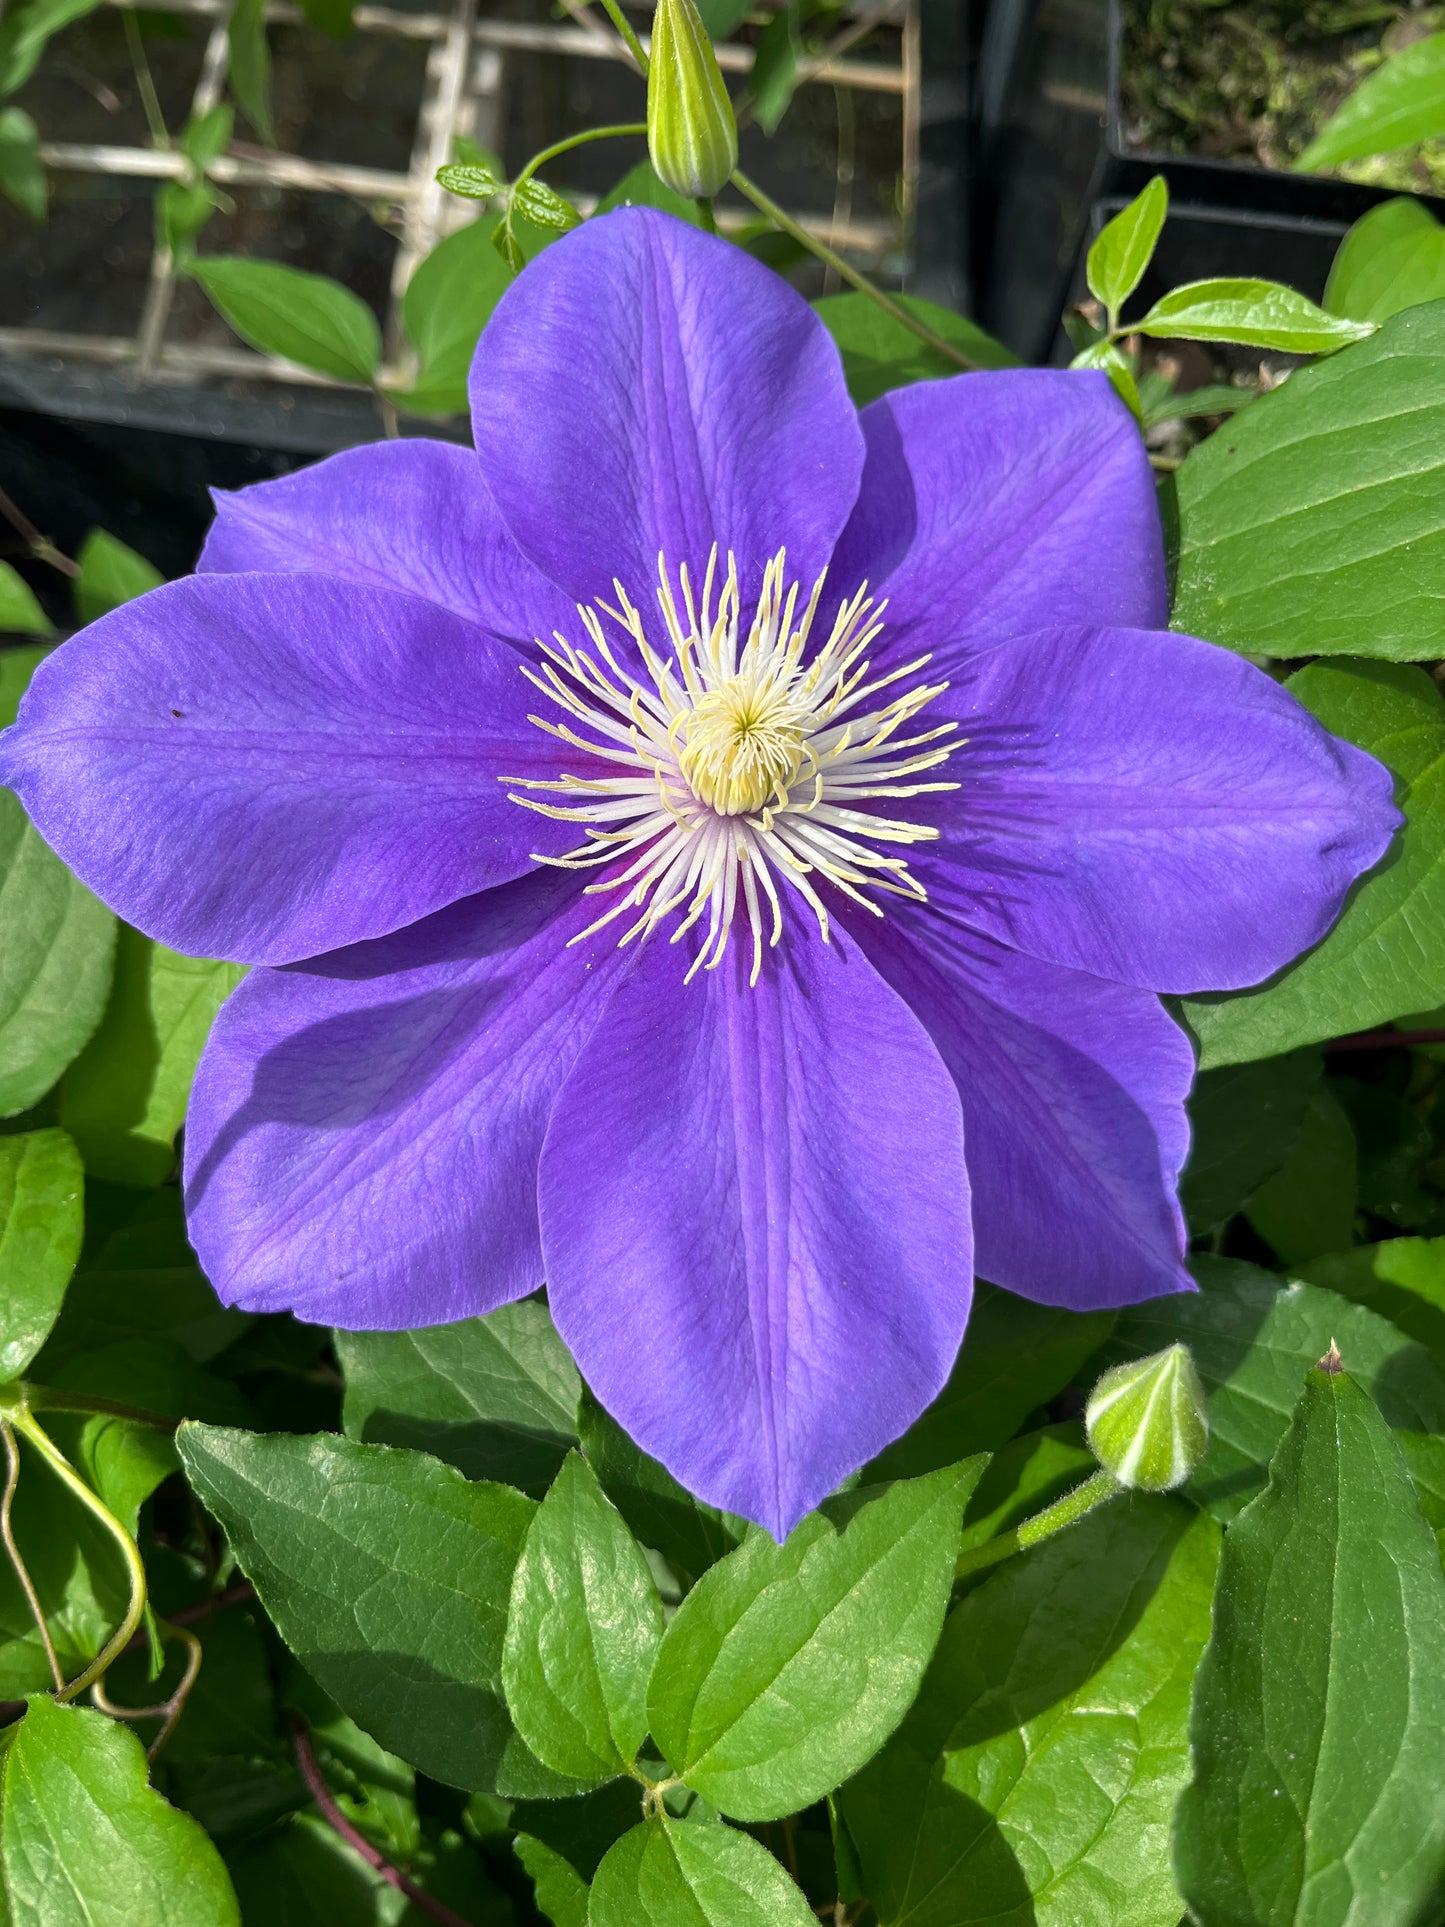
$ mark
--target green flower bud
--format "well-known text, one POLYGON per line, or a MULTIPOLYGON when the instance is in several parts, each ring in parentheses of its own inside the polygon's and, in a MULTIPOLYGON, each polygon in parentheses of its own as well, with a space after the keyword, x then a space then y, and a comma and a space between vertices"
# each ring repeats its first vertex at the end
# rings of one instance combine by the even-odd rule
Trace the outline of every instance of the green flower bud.
POLYGON ((678 193, 694 199, 711 198, 724 185, 736 163, 738 151, 736 121, 709 36, 694 0, 657 0, 651 40, 647 109, 648 140, 652 164, 659 177, 678 193))
POLYGON ((1162 1352, 1113 1368, 1099 1380, 1087 1404, 1086 1423, 1089 1443, 1100 1463, 1124 1486, 1154 1492, 1167 1491, 1182 1485, 1203 1458, 1208 1442, 1208 1426, 1203 1391, 1189 1351, 1183 1344, 1175 1344, 1162 1352))

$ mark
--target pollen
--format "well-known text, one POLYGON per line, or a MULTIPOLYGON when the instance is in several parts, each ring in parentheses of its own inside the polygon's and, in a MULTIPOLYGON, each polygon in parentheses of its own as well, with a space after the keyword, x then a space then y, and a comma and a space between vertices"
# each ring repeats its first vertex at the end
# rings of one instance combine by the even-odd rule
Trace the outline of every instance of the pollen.
POLYGON ((672 943, 706 920, 688 975, 720 965, 739 920, 752 938, 751 983, 759 978, 764 948, 782 940, 786 897, 801 899, 827 942, 831 923, 822 885, 881 916, 875 892, 922 900, 926 894, 893 848, 936 838, 937 830, 871 806, 957 787, 954 782, 915 779, 939 768, 961 742, 951 721, 915 732, 913 721, 948 685, 919 680, 927 655, 873 676, 869 653, 882 632, 884 608, 861 589, 839 607, 825 641, 812 640, 826 577, 820 576, 807 599, 787 577, 784 551, 770 561, 746 636, 735 559, 720 572, 715 547, 700 586, 659 557, 658 620, 652 631, 620 582, 615 601, 579 609, 585 648, 558 633, 523 670, 555 712, 529 720, 589 761, 550 780, 514 779, 513 802, 582 827, 584 842, 563 855, 535 858, 560 867, 606 870, 587 890, 612 901, 574 943, 636 910, 618 940, 626 945, 673 918, 672 943))

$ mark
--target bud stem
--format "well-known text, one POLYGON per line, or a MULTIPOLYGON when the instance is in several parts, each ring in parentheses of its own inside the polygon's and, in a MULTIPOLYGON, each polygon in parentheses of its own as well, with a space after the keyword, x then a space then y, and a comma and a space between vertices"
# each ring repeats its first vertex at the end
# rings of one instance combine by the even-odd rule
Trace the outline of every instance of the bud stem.
POLYGON ((796 221, 740 171, 735 169, 730 177, 732 184, 781 230, 812 252, 852 287, 872 300, 903 327, 926 345, 964 371, 976 371, 978 364, 936 333, 842 258, 839 254, 796 221))
POLYGON ((641 74, 646 77, 649 70, 649 59, 637 35, 626 18, 617 0, 601 0, 604 10, 626 44, 641 74))
POLYGON ((697 199, 695 203, 702 228, 708 233, 716 235, 718 231, 713 205, 711 198, 703 197, 697 199))
POLYGON ((1100 1469, 1071 1492, 1019 1526, 979 1546, 963 1550, 956 1563, 955 1576, 961 1578, 990 1567, 1020 1551, 1025 1550, 1078 1521, 1125 1490, 1108 1470, 1100 1469))

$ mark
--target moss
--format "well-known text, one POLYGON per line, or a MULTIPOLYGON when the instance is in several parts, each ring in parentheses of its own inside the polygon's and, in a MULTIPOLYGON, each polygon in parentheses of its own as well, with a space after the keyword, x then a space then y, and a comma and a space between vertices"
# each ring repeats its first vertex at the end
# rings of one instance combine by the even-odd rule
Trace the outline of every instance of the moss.
MULTIPOLYGON (((1123 132, 1130 147, 1287 168, 1356 85, 1395 47, 1426 32, 1445 29, 1445 7, 1414 9, 1368 0, 1124 0, 1123 132)), ((1405 190, 1445 193, 1445 139, 1394 155, 1348 164, 1336 171, 1346 177, 1405 190)))

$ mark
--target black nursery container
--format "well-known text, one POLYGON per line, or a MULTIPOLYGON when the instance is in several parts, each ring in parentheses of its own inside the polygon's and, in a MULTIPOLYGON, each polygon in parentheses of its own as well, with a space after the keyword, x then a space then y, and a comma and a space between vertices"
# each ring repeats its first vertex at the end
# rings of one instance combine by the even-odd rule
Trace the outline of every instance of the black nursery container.
POLYGON ((1026 359, 1048 361, 1062 350, 1061 315, 1083 291, 1082 258, 1097 228, 1159 173, 1171 189, 1171 215, 1140 298, 1145 301, 1184 281, 1219 276, 1261 276, 1285 282, 1318 301, 1341 238, 1354 221, 1397 190, 1252 166, 1130 149, 1123 139, 1121 110, 1122 22, 1120 0, 991 0, 984 25, 977 88, 977 184, 972 232, 972 266, 980 322, 1026 359))

